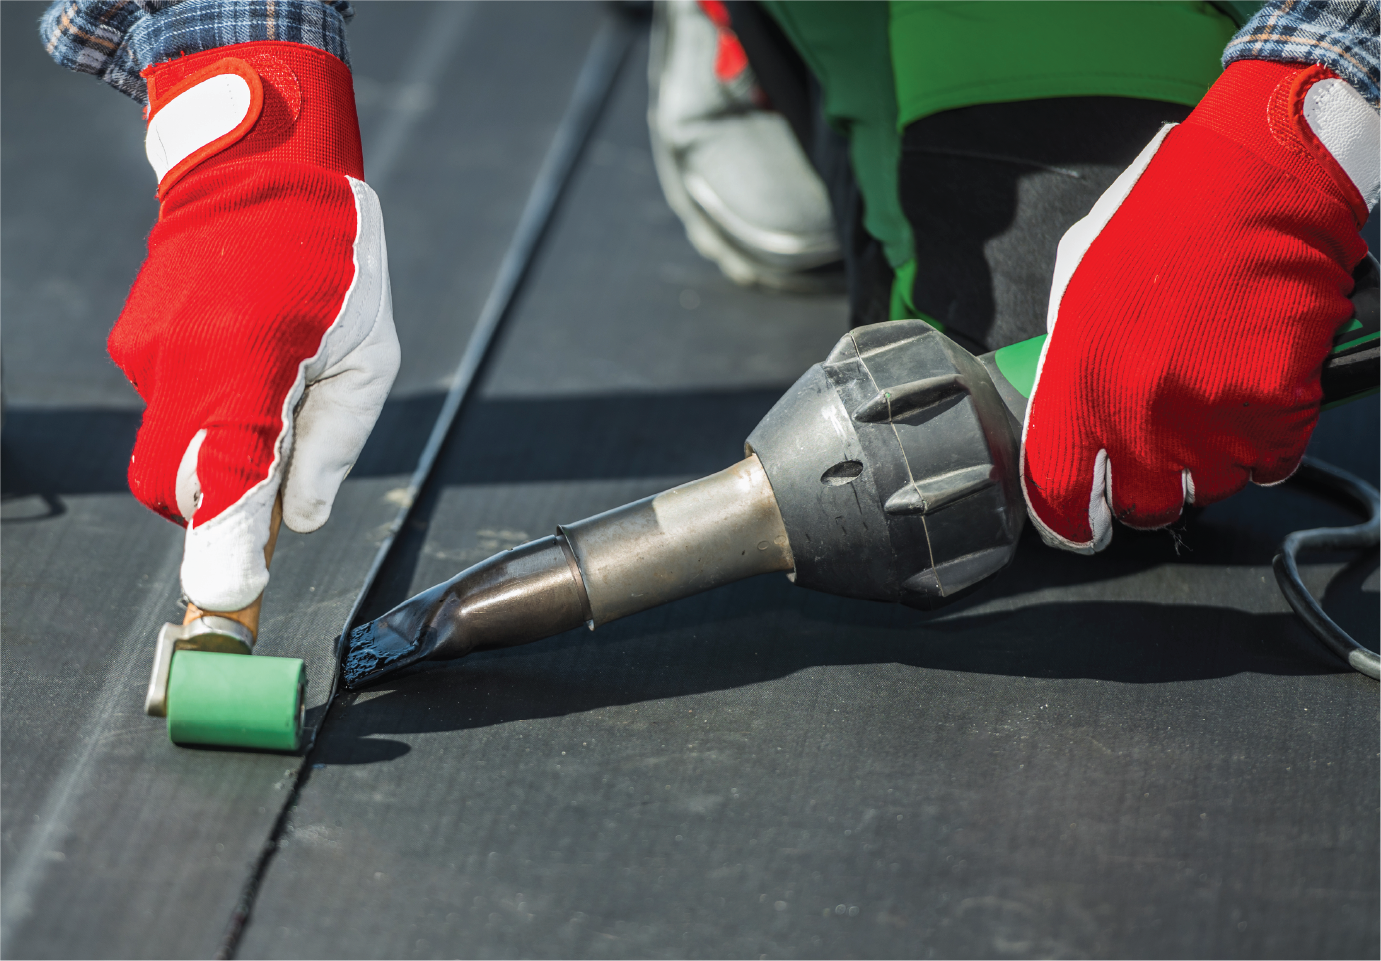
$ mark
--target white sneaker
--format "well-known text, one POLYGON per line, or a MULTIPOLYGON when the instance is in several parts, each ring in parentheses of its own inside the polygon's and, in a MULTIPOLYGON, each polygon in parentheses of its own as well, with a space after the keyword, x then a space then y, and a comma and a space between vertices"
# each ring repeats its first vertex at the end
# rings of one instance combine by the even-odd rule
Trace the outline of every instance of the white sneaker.
POLYGON ((805 272, 839 260, 841 255, 826 188, 809 163, 784 117, 761 106, 762 96, 727 21, 718 27, 695 0, 667 0, 655 4, 649 68, 650 93, 649 126, 657 174, 669 204, 683 222, 692 245, 737 283, 808 293, 838 286, 838 280, 805 272))

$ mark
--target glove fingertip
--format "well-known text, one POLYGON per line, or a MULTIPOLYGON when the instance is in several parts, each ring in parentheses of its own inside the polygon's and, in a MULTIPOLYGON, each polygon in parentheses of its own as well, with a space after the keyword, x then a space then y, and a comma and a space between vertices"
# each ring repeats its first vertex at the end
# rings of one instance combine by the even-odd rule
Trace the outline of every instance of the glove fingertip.
POLYGON ((1194 502, 1196 498, 1193 476, 1182 470, 1153 470, 1134 466, 1115 493, 1110 480, 1108 486, 1109 501, 1118 520, 1123 524, 1134 529, 1151 530, 1162 528, 1174 523, 1182 516, 1185 504, 1194 502))
POLYGON ((1268 462, 1255 465, 1250 473, 1250 481, 1253 485, 1266 487, 1275 486, 1284 482, 1294 475, 1303 462, 1303 452, 1290 458, 1283 458, 1268 462))
POLYGON ((354 450, 343 452, 322 440, 338 443, 341 431, 319 431, 320 423, 300 424, 297 441, 282 487, 283 522, 296 533, 311 533, 323 526, 329 518, 340 487, 353 465, 354 456, 346 460, 342 453, 357 454, 354 450))
POLYGON ((320 497, 305 496, 298 490, 299 485, 291 483, 291 477, 283 492, 283 523, 291 530, 297 533, 306 534, 314 532, 320 528, 329 520, 332 506, 331 501, 323 501, 320 497))
POLYGON ((264 544, 244 530, 218 530, 208 535, 205 528, 189 527, 185 541, 183 559, 180 573, 183 592, 192 603, 203 610, 231 612, 244 609, 263 593, 269 581, 269 572, 263 556, 264 544))
POLYGON ((1111 540, 1112 513, 1109 507, 1111 474, 1106 451, 1100 449, 1084 467, 1070 470, 1043 471, 1045 482, 1039 482, 1023 449, 1021 480, 1029 516, 1044 542, 1055 548, 1082 554, 1092 554, 1105 548, 1111 540), (1086 494, 1077 489, 1075 484, 1058 482, 1059 478, 1087 478, 1086 494))
POLYGON ((275 481, 261 483, 248 491, 232 506, 206 521, 190 523, 186 533, 181 574, 183 591, 197 607, 210 611, 239 611, 250 605, 263 591, 270 580, 264 552, 271 536, 273 512, 279 485, 275 481))

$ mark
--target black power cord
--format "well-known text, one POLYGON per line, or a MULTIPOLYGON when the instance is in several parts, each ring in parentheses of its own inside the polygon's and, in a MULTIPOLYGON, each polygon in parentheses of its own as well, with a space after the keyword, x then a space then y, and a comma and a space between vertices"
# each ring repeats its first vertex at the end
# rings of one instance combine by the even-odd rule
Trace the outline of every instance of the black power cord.
POLYGON ((1349 527, 1312 529, 1293 532, 1285 538, 1272 564, 1277 581, 1288 602, 1308 628, 1331 650, 1356 670, 1374 679, 1381 679, 1381 659, 1378 654, 1359 643, 1330 618, 1302 582, 1297 565, 1297 555, 1304 550, 1333 551, 1375 548, 1381 536, 1381 497, 1376 488, 1350 473, 1332 465, 1306 458, 1292 480, 1296 479, 1357 506, 1369 518, 1363 523, 1349 527))

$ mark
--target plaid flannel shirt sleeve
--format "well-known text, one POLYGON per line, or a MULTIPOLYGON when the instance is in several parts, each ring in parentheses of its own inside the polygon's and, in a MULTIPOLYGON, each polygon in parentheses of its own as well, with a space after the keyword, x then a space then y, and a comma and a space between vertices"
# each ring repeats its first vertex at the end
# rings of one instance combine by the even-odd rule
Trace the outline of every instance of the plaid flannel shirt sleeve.
POLYGON ((1252 59, 1279 62, 1298 62, 1323 65, 1353 85, 1374 107, 1378 105, 1378 80, 1381 40, 1381 4, 1376 0, 1277 0, 1264 5, 1229 42, 1223 57, 1224 66, 1237 60, 1252 59))
POLYGON ((62 67, 94 75, 144 105, 148 101, 142 69, 177 56, 244 42, 274 40, 299 43, 325 50, 349 65, 344 24, 354 15, 348 0, 54 0, 41 17, 39 27, 46 50, 62 67))

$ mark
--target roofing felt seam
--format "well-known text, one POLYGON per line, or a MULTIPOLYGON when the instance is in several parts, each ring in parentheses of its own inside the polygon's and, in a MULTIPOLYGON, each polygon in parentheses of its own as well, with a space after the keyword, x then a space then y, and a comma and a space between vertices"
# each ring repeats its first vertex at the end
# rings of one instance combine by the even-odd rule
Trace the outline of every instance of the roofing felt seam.
MULTIPOLYGON (((572 96, 540 169, 494 283, 470 337, 389 532, 379 547, 343 626, 339 639, 347 638, 375 582, 389 561, 398 532, 403 529, 486 359, 585 144, 614 85, 634 34, 630 22, 616 13, 608 17, 592 43, 574 87, 572 96)), ((288 814, 310 776, 312 754, 318 731, 324 726, 336 697, 340 670, 336 671, 320 722, 312 730, 292 786, 279 811, 272 830, 248 876, 238 902, 228 922, 217 958, 233 958, 263 878, 280 843, 288 814)), ((338 643, 336 654, 338 663, 344 646, 338 643)))

